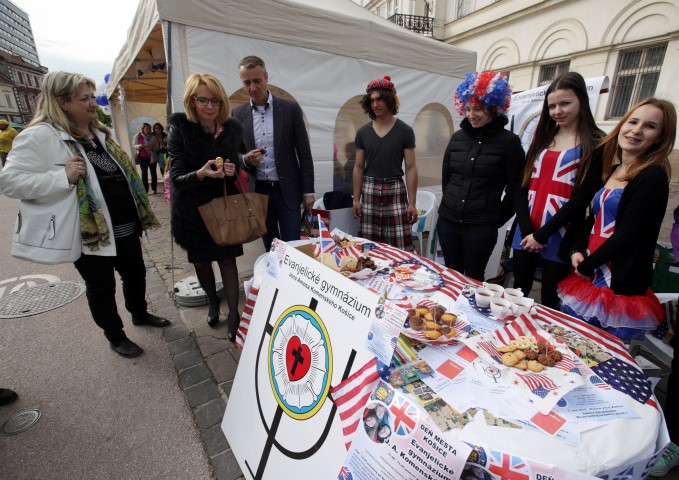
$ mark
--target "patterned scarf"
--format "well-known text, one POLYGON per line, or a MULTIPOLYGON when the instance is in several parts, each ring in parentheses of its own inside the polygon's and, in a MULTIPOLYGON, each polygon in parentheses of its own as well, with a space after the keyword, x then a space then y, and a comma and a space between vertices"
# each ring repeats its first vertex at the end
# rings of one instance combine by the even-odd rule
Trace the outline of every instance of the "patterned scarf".
MULTIPOLYGON (((92 251, 98 251, 100 246, 106 246, 110 244, 110 232, 103 213, 97 201, 88 174, 83 177, 79 177, 76 183, 82 242, 92 251)), ((128 155, 110 137, 106 137, 106 148, 108 153, 121 167, 128 181, 137 209, 144 230, 161 226, 152 210, 144 187, 137 171, 131 163, 128 155)), ((75 156, 82 156, 73 140, 66 143, 75 156)))

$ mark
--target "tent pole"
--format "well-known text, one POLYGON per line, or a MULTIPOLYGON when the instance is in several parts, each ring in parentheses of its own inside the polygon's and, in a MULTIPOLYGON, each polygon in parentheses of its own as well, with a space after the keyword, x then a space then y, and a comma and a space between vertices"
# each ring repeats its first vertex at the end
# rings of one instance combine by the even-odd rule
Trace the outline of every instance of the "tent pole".
MULTIPOLYGON (((172 74, 172 55, 171 28, 172 22, 167 22, 166 51, 166 70, 167 74, 166 79, 166 118, 172 114, 172 90, 171 86, 172 74)), ((172 231, 172 226, 170 229, 170 239, 169 237, 171 252, 171 279, 172 283, 171 294, 171 298, 175 299, 175 280, 174 257, 174 245, 172 231)), ((172 163, 168 154, 167 163, 167 168, 171 176, 172 163)))

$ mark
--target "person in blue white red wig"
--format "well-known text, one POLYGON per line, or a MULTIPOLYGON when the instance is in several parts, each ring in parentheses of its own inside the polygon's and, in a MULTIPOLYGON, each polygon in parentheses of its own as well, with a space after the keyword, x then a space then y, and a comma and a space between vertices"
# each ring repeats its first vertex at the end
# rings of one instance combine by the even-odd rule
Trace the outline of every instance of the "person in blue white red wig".
POLYGON ((386 243, 404 250, 412 250, 411 225, 417 220, 416 197, 418 177, 415 152, 415 135, 413 129, 395 116, 398 112, 399 102, 394 84, 389 76, 370 81, 361 102, 361 106, 371 121, 358 130, 355 139, 356 153, 353 174, 353 214, 356 219, 360 219, 359 236, 375 241, 386 243), (403 180, 404 170, 405 165, 405 183, 403 180))
POLYGON ((554 80, 546 90, 542 109, 534 136, 527 153, 521 188, 515 198, 517 225, 512 243, 514 251, 513 260, 514 287, 522 290, 526 296, 530 293, 538 264, 542 267, 541 303, 553 309, 558 307, 557 283, 569 273, 570 265, 568 253, 572 243, 572 233, 585 220, 587 207, 602 184, 601 179, 602 164, 601 151, 595 148, 604 134, 595 124, 589 105, 586 82, 578 72, 568 72, 554 80))
POLYGON ((438 213, 437 231, 446 266, 478 280, 483 280, 487 263, 496 244, 498 229, 515 214, 512 199, 519 182, 524 162, 524 154, 519 137, 504 128, 508 121, 505 113, 509 107, 511 89, 504 74, 491 72, 469 72, 455 91, 455 105, 460 115, 465 115, 458 131, 453 134, 445 151, 442 166, 442 182, 443 194, 438 213))
POLYGON ((674 145, 677 122, 675 106, 668 101, 649 98, 633 106, 603 140, 603 178, 605 183, 594 197, 592 213, 585 224, 578 230, 579 235, 570 256, 572 266, 576 271, 558 284, 558 292, 564 311, 603 328, 625 340, 644 337, 644 330, 654 330, 664 317, 664 311, 650 288, 653 275, 653 259, 658 236, 668 202, 670 166, 668 159, 674 145))

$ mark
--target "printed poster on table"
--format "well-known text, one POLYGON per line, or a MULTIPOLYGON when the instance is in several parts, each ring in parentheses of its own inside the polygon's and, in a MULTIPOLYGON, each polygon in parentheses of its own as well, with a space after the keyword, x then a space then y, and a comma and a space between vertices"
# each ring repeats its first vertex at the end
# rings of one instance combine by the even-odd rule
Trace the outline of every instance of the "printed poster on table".
POLYGON ((295 472, 295 479, 336 478, 346 454, 342 428, 336 407, 328 396, 329 389, 375 358, 364 344, 381 298, 292 247, 280 241, 269 261, 269 275, 263 276, 251 319, 247 337, 222 424, 223 431, 246 478, 268 479, 281 478, 281 472, 295 472))
POLYGON ((472 448, 462 441, 446 438, 426 413, 418 408, 415 402, 384 382, 380 381, 370 397, 361 416, 361 423, 353 439, 349 452, 340 472, 339 479, 382 480, 411 479, 459 479, 472 448))

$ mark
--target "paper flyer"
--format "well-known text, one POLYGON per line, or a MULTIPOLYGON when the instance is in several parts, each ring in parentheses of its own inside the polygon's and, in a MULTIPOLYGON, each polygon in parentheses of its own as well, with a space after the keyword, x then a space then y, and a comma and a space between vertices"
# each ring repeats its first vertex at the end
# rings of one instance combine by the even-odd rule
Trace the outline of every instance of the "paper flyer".
POLYGON ((382 362, 389 365, 392 359, 398 338, 402 329, 407 316, 407 311, 391 303, 386 303, 384 298, 382 297, 375 309, 375 314, 366 341, 366 348, 370 351, 382 362))
POLYGON ((444 438, 442 433, 426 414, 410 399, 384 382, 379 382, 365 407, 362 418, 362 422, 352 442, 351 447, 338 478, 351 478, 363 480, 430 479, 460 479, 466 461, 472 450, 465 442, 444 438))

